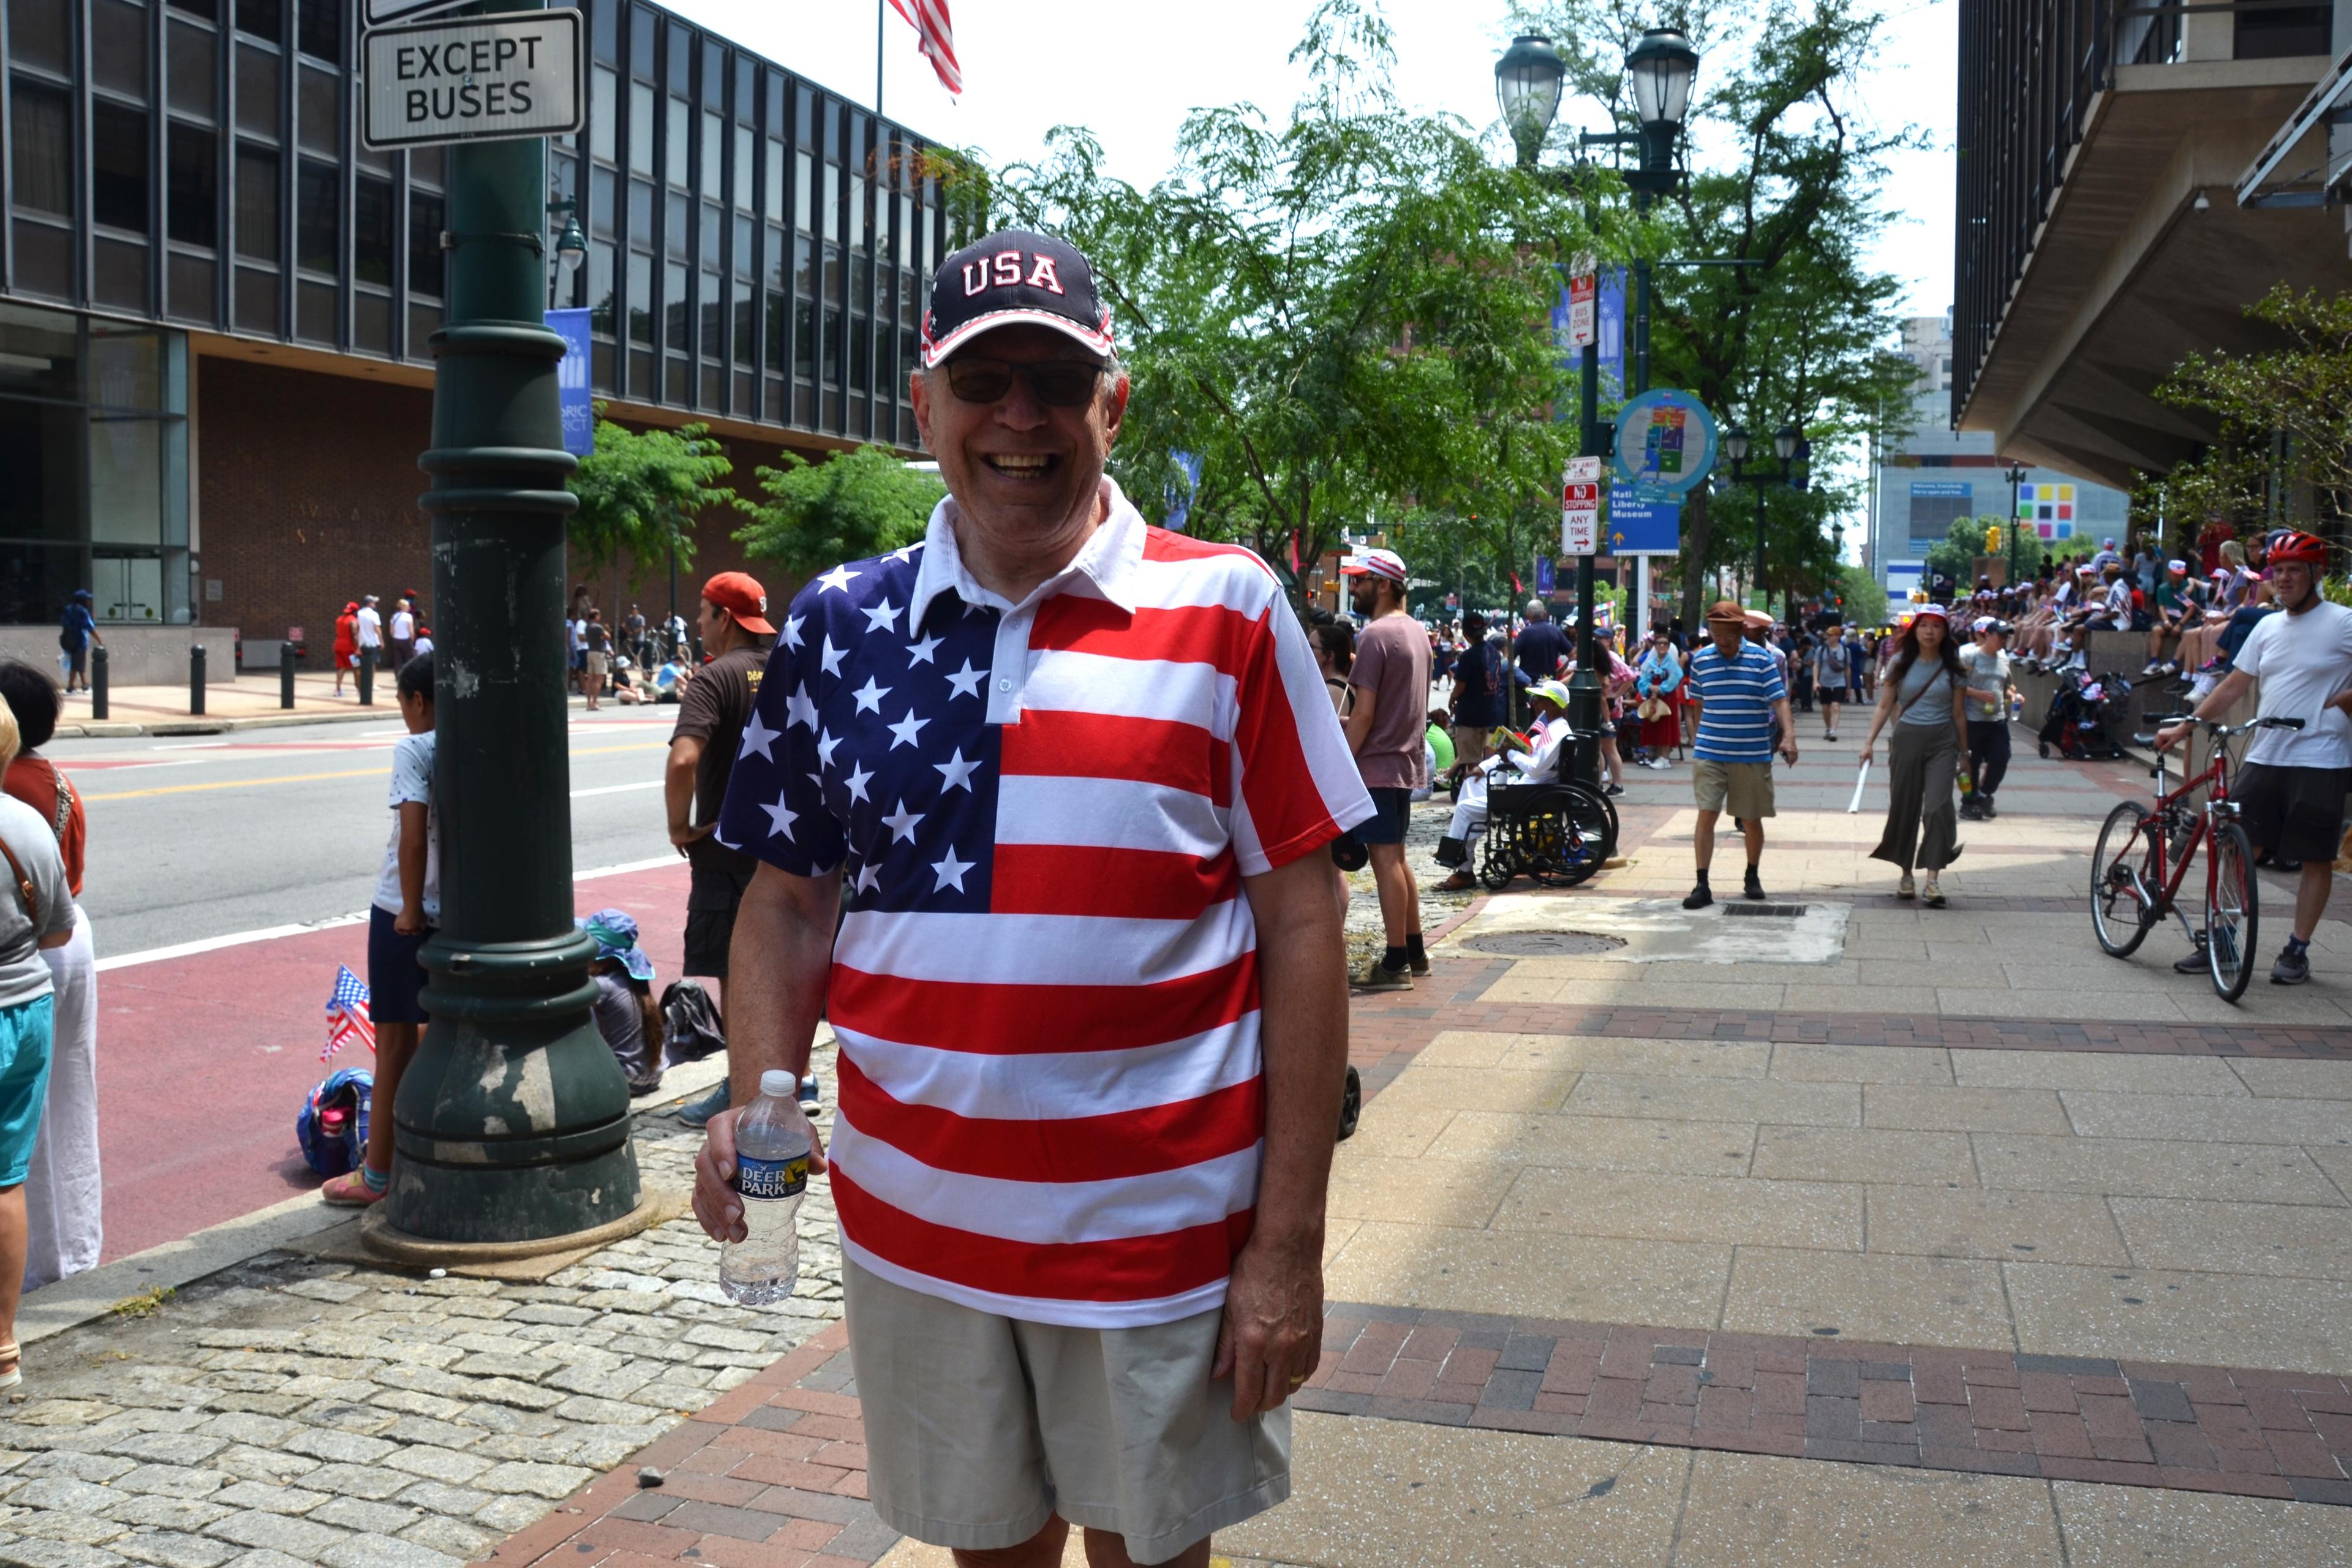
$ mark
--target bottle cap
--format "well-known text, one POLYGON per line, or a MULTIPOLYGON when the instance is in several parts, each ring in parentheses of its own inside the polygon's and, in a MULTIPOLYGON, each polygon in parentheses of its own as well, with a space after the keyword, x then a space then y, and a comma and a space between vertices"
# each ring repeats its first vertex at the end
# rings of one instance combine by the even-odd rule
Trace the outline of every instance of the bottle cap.
POLYGON ((796 1097, 798 1086, 795 1075, 787 1070, 772 1069, 762 1072, 760 1088, 762 1095, 780 1099, 792 1100, 796 1097))

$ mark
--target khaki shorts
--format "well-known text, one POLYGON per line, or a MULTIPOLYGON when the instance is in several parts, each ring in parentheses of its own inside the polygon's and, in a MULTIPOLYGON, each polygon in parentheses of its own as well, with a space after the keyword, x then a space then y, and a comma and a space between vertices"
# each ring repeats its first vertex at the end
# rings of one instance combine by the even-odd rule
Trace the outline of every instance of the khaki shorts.
POLYGON ((1696 808, 1704 812, 1728 811, 1733 816, 1750 821, 1775 816, 1773 780, 1770 763, 1728 763, 1697 758, 1694 763, 1693 784, 1696 808))
POLYGON ((1010 1320, 897 1285, 845 1258, 845 1310, 868 1451, 870 1504, 889 1527, 930 1544, 968 1551, 1007 1549, 1034 1537, 1055 1513, 1087 1528, 1119 1533, 1137 1563, 1162 1563, 1209 1534, 1277 1505, 1289 1495, 1290 1411, 1286 1407, 1239 1424, 1231 1419, 1232 1384, 1210 1382, 1222 1310, 1140 1329, 1079 1329, 1010 1320))

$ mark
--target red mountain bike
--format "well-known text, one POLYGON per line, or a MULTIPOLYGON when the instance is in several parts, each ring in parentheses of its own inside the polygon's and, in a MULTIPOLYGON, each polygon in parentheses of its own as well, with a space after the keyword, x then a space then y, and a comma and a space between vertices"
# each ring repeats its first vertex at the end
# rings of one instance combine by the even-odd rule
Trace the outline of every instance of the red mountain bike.
MULTIPOLYGON (((2214 987, 2224 1001, 2236 1003, 2253 974, 2258 918, 2258 887, 2253 869, 2254 851, 2228 793, 2230 760, 2221 741, 2259 728, 2301 730, 2304 721, 2275 717, 2227 726, 2181 714, 2150 720, 2162 725, 2188 719, 2205 729, 2218 743, 2206 770, 2167 794, 2167 754, 2158 752, 2154 804, 2120 803, 2105 821, 2094 853, 2090 908, 2098 943, 2112 957, 2129 957, 2168 913, 2195 938, 2176 900, 2198 847, 2207 845, 2203 942, 2214 987), (2201 788, 2208 792, 2201 808, 2189 799, 2201 788)), ((2153 745, 2154 735, 2138 735, 2139 745, 2153 745)))

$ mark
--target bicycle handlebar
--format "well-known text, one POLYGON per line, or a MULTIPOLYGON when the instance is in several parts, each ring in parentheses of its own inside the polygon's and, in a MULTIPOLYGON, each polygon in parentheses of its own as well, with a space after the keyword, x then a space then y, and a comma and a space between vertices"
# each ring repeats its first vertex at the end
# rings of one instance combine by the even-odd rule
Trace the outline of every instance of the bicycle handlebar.
MULTIPOLYGON (((2186 713, 2149 716, 2149 722, 2162 726, 2194 722, 2225 738, 2256 729, 2300 731, 2306 727, 2305 720, 2280 716, 2266 717, 2231 725, 2186 713)), ((2152 733, 2134 735, 2135 744, 2154 745, 2158 737, 2152 733)))

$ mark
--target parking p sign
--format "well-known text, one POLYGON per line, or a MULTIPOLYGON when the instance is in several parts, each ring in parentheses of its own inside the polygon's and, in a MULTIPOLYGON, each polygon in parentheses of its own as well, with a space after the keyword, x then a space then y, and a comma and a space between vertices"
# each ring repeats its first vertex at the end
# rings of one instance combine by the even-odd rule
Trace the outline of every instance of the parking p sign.
POLYGON ((586 122, 579 10, 558 10, 381 28, 365 33, 362 142, 373 150, 575 132, 586 122))

